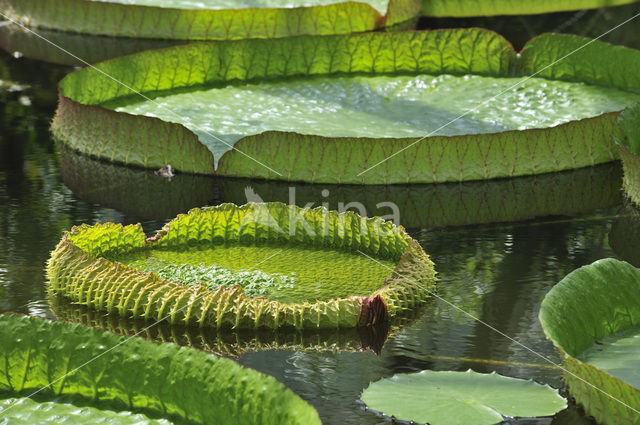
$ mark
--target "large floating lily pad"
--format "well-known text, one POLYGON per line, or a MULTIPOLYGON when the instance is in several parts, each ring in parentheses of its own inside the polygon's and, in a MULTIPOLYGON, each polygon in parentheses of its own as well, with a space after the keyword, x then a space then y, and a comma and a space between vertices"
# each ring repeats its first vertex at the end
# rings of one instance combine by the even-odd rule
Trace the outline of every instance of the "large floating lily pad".
POLYGON ((619 157, 612 140, 617 112, 640 98, 640 76, 624 70, 640 67, 640 52, 595 41, 510 91, 524 77, 540 70, 590 41, 577 36, 545 35, 532 40, 518 57, 509 43, 493 32, 475 29, 422 32, 382 33, 342 36, 196 44, 143 53, 102 63, 100 69, 155 100, 143 102, 125 87, 91 69, 74 72, 61 82, 60 104, 52 126, 54 133, 73 149, 113 161, 148 167, 170 165, 184 172, 334 183, 423 183, 509 177, 570 169, 611 161, 619 157), (502 91, 502 95, 459 117, 502 91))
POLYGON ((388 338, 404 329, 414 322, 429 305, 417 310, 411 314, 405 314, 396 318, 389 323, 382 323, 376 326, 339 329, 287 329, 283 328, 273 329, 240 329, 234 330, 171 325, 165 322, 150 326, 151 322, 146 320, 126 318, 116 314, 106 314, 86 306, 75 304, 59 296, 49 296, 49 307, 58 319, 82 324, 103 329, 120 335, 139 336, 159 342, 171 342, 178 345, 187 346, 225 356, 240 357, 248 351, 281 350, 291 350, 321 352, 351 352, 372 351, 379 355, 388 338))
POLYGON ((624 110, 620 115, 618 119, 619 130, 616 139, 623 165, 624 172, 623 187, 627 195, 636 205, 640 205, 640 103, 635 103, 624 110))
POLYGON ((197 350, 169 344, 158 344, 139 338, 124 337, 80 325, 15 315, 1 315, 0 320, 0 393, 0 416, 11 423, 40 423, 72 414, 79 423, 96 423, 100 420, 121 423, 168 424, 172 423, 279 424, 320 424, 317 411, 273 378, 240 366, 231 360, 214 356, 197 350), (38 390, 36 401, 18 398, 38 390))
POLYGON ((471 371, 463 372, 425 370, 419 373, 407 374, 398 374, 373 383, 363 391, 362 398, 369 408, 402 420, 433 425, 456 425, 461 424, 492 425, 503 421, 503 416, 524 416, 528 417, 552 415, 566 407, 566 401, 554 389, 530 381, 502 376, 495 373, 483 374, 471 371))
POLYGON ((110 223, 76 227, 66 234, 52 254, 48 264, 51 291, 75 302, 128 317, 159 320, 167 317, 169 322, 206 327, 257 328, 261 327, 344 328, 375 324, 422 304, 429 298, 434 287, 434 272, 432 264, 417 242, 407 235, 403 229, 379 218, 363 218, 351 212, 339 213, 321 208, 311 210, 277 203, 242 205, 226 204, 205 210, 195 209, 169 223, 154 237, 147 239, 140 226, 123 226, 110 223))
POLYGON ((540 319, 545 333, 563 355, 567 372, 565 378, 571 394, 584 408, 587 414, 594 416, 598 422, 607 425, 640 424, 640 391, 638 380, 632 375, 619 372, 625 367, 637 369, 637 345, 633 346, 635 360, 629 361, 628 353, 615 353, 615 345, 629 347, 630 337, 637 336, 640 323, 640 271, 628 263, 612 259, 603 259, 570 273, 547 294, 541 306, 540 319))
POLYGON ((607 7, 633 3, 638 0, 539 0, 535 1, 519 0, 476 0, 472 1, 466 0, 421 0, 423 15, 435 17, 461 17, 507 15, 525 15, 607 7))
POLYGON ((401 23, 420 15, 420 5, 418 0, 370 0, 358 1, 324 0, 264 0, 248 1, 128 0, 0 0, 0 9, 11 19, 30 26, 73 32, 104 35, 162 39, 224 39, 275 38, 306 34, 313 35, 340 34, 368 31, 401 23))

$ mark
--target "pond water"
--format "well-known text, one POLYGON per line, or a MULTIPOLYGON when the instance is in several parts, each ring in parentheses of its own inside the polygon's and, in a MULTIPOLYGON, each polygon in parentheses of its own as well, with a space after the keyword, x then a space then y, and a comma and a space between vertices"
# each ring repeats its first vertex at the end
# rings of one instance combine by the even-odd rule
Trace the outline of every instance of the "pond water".
MULTIPOLYGON (((600 258, 633 252, 640 221, 622 202, 619 164, 614 164, 557 175, 488 183, 360 188, 323 185, 300 185, 179 175, 171 181, 155 176, 152 172, 108 165, 65 153, 50 139, 49 124, 56 107, 56 83, 72 68, 52 65, 0 52, 0 79, 17 83, 21 88, 0 91, 0 312, 11 311, 47 317, 73 317, 123 332, 130 325, 84 311, 69 311, 47 298, 43 265, 64 231, 76 224, 100 222, 141 223, 148 234, 153 234, 170 218, 195 206, 212 205, 225 201, 286 200, 293 192, 299 205, 311 202, 337 208, 339 202, 361 202, 369 215, 389 213, 377 203, 391 199, 400 206, 400 220, 435 261, 439 279, 438 294, 442 299, 435 300, 402 328, 392 328, 386 341, 371 330, 312 334, 276 334, 226 335, 217 340, 203 334, 191 335, 160 325, 151 337, 199 346, 236 358, 242 364, 271 374, 317 408, 325 424, 372 424, 389 422, 367 409, 357 399, 369 382, 401 372, 414 372, 427 369, 490 372, 534 380, 562 388, 561 372, 528 348, 553 361, 561 360, 543 334, 537 316, 541 299, 551 287, 572 270, 600 258), (609 243, 614 234, 617 246, 626 248, 614 251, 609 243), (508 222, 470 225, 475 220, 481 222, 504 220, 508 222), (487 324, 514 339, 505 338, 487 324)), ((590 13, 577 18, 596 35, 638 12, 637 7, 590 13)), ((551 418, 510 421, 517 424, 594 425, 575 405, 551 418)), ((577 15, 563 14, 529 19, 513 18, 521 27, 512 34, 550 30, 577 15)), ((444 26, 477 25, 509 30, 512 20, 442 21, 444 26)), ((627 43, 639 42, 632 31, 627 43)))

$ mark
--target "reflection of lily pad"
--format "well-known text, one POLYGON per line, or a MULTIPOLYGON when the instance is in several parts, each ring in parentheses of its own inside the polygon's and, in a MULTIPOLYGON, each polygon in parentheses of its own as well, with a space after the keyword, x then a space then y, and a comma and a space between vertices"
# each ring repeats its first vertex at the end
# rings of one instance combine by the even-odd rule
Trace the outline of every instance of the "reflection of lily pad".
POLYGON ((437 17, 460 17, 506 15, 525 15, 607 7, 632 3, 638 0, 538 0, 534 1, 520 0, 476 0, 472 1, 466 0, 421 0, 423 15, 437 17))
POLYGON ((489 374, 482 374, 471 371, 463 372, 425 370, 419 373, 407 374, 398 374, 373 383, 363 391, 362 399, 370 408, 402 420, 433 425, 456 425, 460 424, 491 425, 503 421, 503 416, 524 416, 531 417, 552 415, 566 407, 566 401, 552 388, 530 381, 502 376, 495 373, 489 374))
POLYGON ((570 273, 547 294, 541 305, 540 320, 545 333, 563 355, 566 371, 565 377, 570 393, 584 408, 587 414, 594 416, 598 422, 607 425, 640 424, 640 389, 630 377, 620 378, 614 368, 610 368, 593 354, 622 339, 630 332, 637 333, 637 327, 640 323, 640 271, 628 263, 612 259, 603 259, 570 273), (588 361, 592 358, 596 361, 593 365, 588 361))
POLYGON ((339 209, 351 202, 359 202, 364 210, 352 209, 362 215, 377 216, 393 219, 394 203, 399 214, 399 223, 406 228, 416 228, 524 220, 543 216, 576 214, 614 206, 620 203, 621 168, 617 162, 562 172, 508 179, 440 184, 370 185, 297 184, 252 179, 220 178, 179 173, 170 181, 158 177, 151 171, 97 160, 73 151, 60 144, 62 180, 80 199, 148 219, 167 219, 194 207, 221 202, 241 204, 248 202, 294 202, 299 206, 324 204, 331 209, 339 209))
POLYGON ((615 253, 617 257, 631 264, 636 267, 640 267, 640 211, 631 202, 627 201, 619 212, 611 227, 608 237, 609 244, 615 253))
POLYGON ((169 180, 155 175, 153 171, 130 167, 125 167, 103 161, 96 160, 72 151, 62 144, 58 144, 61 162, 61 178, 65 185, 74 192, 74 195, 88 202, 115 209, 125 214, 150 219, 169 219, 184 211, 195 207, 214 203, 216 190, 216 181, 210 177, 184 174, 177 174, 169 180))
MULTIPOLYGON (((285 424, 319 424, 320 420, 315 410, 274 378, 240 366, 231 360, 217 357, 194 349, 179 347, 173 344, 156 344, 140 338, 126 338, 80 325, 23 316, 1 315, 0 321, 0 390, 7 398, 38 391, 40 397, 49 399, 37 404, 23 400, 14 410, 7 401, 0 401, 0 415, 9 421, 41 418, 48 414, 61 416, 88 404, 97 408, 78 418, 78 423, 86 423, 119 415, 131 419, 135 418, 126 411, 169 419, 174 423, 213 423, 236 424, 258 423, 266 425, 285 424), (63 403, 49 403, 54 400, 63 403), (97 409, 116 410, 112 412, 97 409)), ((139 415, 144 423, 152 423, 139 415)), ((164 420, 158 423, 171 423, 164 420)))
POLYGON ((308 0, 186 1, 175 0, 171 2, 154 0, 1 0, 0 7, 10 19, 32 26, 81 33, 142 38, 177 39, 223 39, 272 38, 306 34, 325 35, 368 31, 410 20, 419 14, 420 6, 417 0, 366 0, 357 2, 336 0, 308 0))
POLYGON ((18 52, 31 59, 65 65, 82 66, 86 65, 85 61, 91 64, 108 59, 134 53, 145 50, 167 47, 181 43, 175 40, 143 39, 115 37, 107 37, 95 35, 71 33, 53 30, 39 29, 38 33, 41 37, 36 36, 31 32, 15 24, 0 25, 0 47, 11 54, 18 52), (68 51, 73 53, 77 58, 52 47, 49 41, 63 47, 68 51))
POLYGON ((351 212, 341 214, 321 208, 310 210, 278 203, 237 205, 227 204, 204 210, 195 209, 169 223, 152 238, 146 239, 141 227, 110 224, 75 227, 65 235, 49 260, 50 289, 78 303, 127 317, 159 320, 170 316, 169 322, 214 327, 255 328, 263 327, 342 328, 374 324, 424 303, 433 290, 434 274, 432 263, 416 241, 409 237, 404 230, 378 218, 363 218, 351 212), (190 266, 187 273, 178 266, 190 266), (157 274, 160 268, 165 279, 157 274), (265 285, 248 286, 259 282, 265 285), (220 274, 218 268, 228 271, 220 274))
POLYGON ((486 30, 468 29, 421 32, 388 33, 198 44, 133 55, 102 63, 99 68, 156 101, 140 103, 127 89, 89 68, 73 73, 61 82, 60 103, 52 128, 55 134, 74 149, 113 161, 156 168, 169 163, 180 171, 231 176, 336 183, 420 183, 471 180, 534 174, 582 167, 618 159, 611 139, 618 110, 639 99, 640 77, 619 71, 640 67, 640 52, 595 41, 519 86, 490 101, 491 107, 476 109, 455 120, 464 112, 522 80, 518 77, 531 74, 584 45, 589 39, 560 35, 544 35, 529 42, 519 57, 502 37, 486 30), (511 108, 514 98, 520 106, 511 108), (415 144, 424 135, 431 136, 415 144))

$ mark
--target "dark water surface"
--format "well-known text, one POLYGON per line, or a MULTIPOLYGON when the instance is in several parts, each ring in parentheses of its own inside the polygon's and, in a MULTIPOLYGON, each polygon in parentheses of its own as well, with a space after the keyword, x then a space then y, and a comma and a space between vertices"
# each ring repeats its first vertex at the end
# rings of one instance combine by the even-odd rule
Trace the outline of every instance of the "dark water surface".
MULTIPOLYGON (((559 357, 542 333, 537 315, 542 296, 571 270, 604 257, 617 256, 639 265, 637 245, 640 225, 637 211, 622 204, 620 165, 612 164, 570 172, 518 179, 458 184, 373 187, 290 184, 178 175, 170 181, 155 176, 152 172, 103 163, 69 152, 52 141, 48 127, 56 106, 56 83, 72 68, 68 65, 54 65, 0 52, 0 80, 13 83, 0 85, 0 312, 12 311, 34 315, 79 320, 129 334, 142 326, 72 307, 47 298, 43 266, 64 231, 77 224, 109 221, 142 224, 147 233, 153 233, 169 219, 191 207, 250 200, 289 201, 293 190, 298 204, 316 203, 337 209, 339 202, 361 202, 368 215, 390 214, 389 208, 379 203, 391 200, 399 207, 400 221, 431 255, 439 273, 438 293, 442 300, 436 300, 403 327, 393 326, 386 341, 380 333, 355 331, 314 334, 224 334, 188 333, 162 326, 147 332, 148 337, 191 345, 238 358, 240 363, 273 375, 315 406, 326 424, 371 424, 389 422, 358 403, 360 392, 372 381, 401 372, 412 372, 428 369, 491 372, 535 380, 562 389, 561 373, 539 355, 559 363, 559 357), (514 340, 501 336, 492 327, 501 331, 514 340)), ((421 20, 421 26, 487 26, 503 32, 518 46, 533 35, 564 25, 564 30, 595 36, 638 12, 638 6, 573 14, 556 14, 542 17, 472 20, 421 20)), ((574 406, 552 418, 512 422, 520 424, 594 424, 574 406)), ((612 42, 638 46, 640 22, 635 22, 608 37, 612 42)), ((36 51, 30 56, 52 61, 50 52, 26 43, 36 51)), ((13 51, 19 41, 4 39, 0 46, 13 51)), ((83 43, 81 47, 99 58, 105 56, 83 43)), ((91 43, 75 35, 75 42, 91 43)))

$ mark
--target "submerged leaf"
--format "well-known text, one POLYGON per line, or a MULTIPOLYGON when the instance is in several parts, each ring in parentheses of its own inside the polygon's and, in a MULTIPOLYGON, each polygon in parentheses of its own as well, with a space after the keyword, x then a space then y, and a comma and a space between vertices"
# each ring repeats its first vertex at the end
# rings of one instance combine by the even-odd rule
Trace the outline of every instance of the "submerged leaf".
POLYGON ((363 391, 362 399, 370 409, 378 410, 389 416, 393 416, 398 419, 433 425, 457 425, 461 424, 492 425, 502 421, 504 416, 545 416, 552 415, 566 407, 566 401, 554 389, 531 381, 501 376, 495 373, 489 374, 482 374, 474 372, 434 371, 426 370, 418 373, 408 374, 398 374, 373 383, 363 391))

